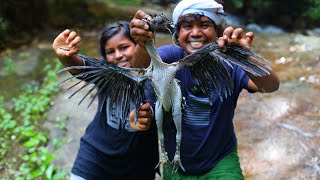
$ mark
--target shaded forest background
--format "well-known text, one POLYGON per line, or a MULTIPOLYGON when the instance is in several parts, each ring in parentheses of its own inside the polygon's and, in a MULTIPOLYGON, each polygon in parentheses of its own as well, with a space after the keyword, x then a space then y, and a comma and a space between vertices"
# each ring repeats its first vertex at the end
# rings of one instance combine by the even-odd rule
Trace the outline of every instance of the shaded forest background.
MULTIPOLYGON (((92 0, 88 1, 82 0, 46 0, 42 1, 36 0, 0 0, 0 52, 7 48, 15 48, 32 41, 32 37, 39 32, 49 28, 74 27, 85 29, 103 27, 109 21, 114 21, 120 19, 131 20, 136 9, 131 7, 141 7, 156 2, 163 6, 170 8, 178 0, 119 0, 115 1, 109 0, 92 0), (119 10, 117 7, 121 7, 119 10)), ((303 1, 299 0, 230 0, 224 2, 224 7, 225 11, 234 15, 238 16, 244 20, 244 23, 254 23, 262 25, 266 24, 278 26, 289 32, 293 32, 297 31, 302 32, 307 29, 320 27, 320 0, 307 0, 303 1)))

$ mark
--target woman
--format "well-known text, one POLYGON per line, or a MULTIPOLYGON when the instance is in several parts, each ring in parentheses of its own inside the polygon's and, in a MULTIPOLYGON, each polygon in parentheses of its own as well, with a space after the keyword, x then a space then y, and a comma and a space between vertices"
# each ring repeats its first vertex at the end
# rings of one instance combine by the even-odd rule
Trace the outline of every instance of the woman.
MULTIPOLYGON (((120 121, 116 111, 109 111, 109 102, 102 103, 103 92, 98 95, 99 99, 98 109, 102 108, 101 112, 98 110, 92 122, 90 123, 81 139, 80 146, 76 159, 71 171, 71 175, 70 179, 154 179, 157 171, 155 168, 158 162, 158 154, 157 133, 154 121, 151 121, 151 113, 150 113, 153 96, 150 92, 151 87, 145 86, 145 90, 147 102, 141 106, 136 129, 143 129, 150 127, 148 131, 135 131, 129 124, 129 120, 120 121)), ((124 21, 120 21, 107 26, 101 35, 99 48, 102 59, 122 67, 131 67, 131 63, 134 53, 136 44, 130 35, 129 23, 124 21)), ((91 65, 77 55, 78 51, 78 45, 81 39, 75 32, 67 29, 57 36, 53 43, 53 49, 64 66, 68 66, 91 65)), ((69 72, 74 75, 79 73, 83 70, 70 70, 69 72)))

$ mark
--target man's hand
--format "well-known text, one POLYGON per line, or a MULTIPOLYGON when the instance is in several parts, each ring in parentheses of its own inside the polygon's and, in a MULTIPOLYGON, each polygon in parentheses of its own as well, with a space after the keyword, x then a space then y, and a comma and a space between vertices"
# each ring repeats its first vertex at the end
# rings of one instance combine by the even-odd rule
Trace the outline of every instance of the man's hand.
POLYGON ((140 112, 139 110, 138 120, 136 124, 134 122, 135 115, 136 113, 136 109, 132 110, 129 116, 130 120, 130 126, 135 130, 143 131, 146 130, 150 129, 151 119, 152 121, 151 107, 149 103, 145 103, 140 106, 140 112))
POLYGON ((242 28, 233 29, 232 27, 229 27, 224 30, 223 36, 218 38, 217 42, 219 46, 222 51, 226 51, 226 45, 227 43, 231 43, 240 45, 244 47, 248 47, 248 49, 251 45, 254 37, 254 33, 252 32, 247 32, 245 35, 242 28))
POLYGON ((80 43, 81 39, 79 35, 78 37, 75 31, 71 31, 68 29, 66 29, 56 37, 52 45, 52 47, 56 54, 59 58, 66 58, 71 57, 77 54, 79 50, 77 46, 80 43))
POLYGON ((150 20, 153 18, 142 10, 138 10, 133 18, 130 23, 130 33, 136 43, 143 47, 147 39, 154 38, 155 35, 154 32, 150 31, 150 30, 148 23, 144 20, 150 20))
POLYGON ((151 16, 141 10, 138 10, 133 18, 130 23, 130 33, 132 37, 137 44, 132 60, 132 67, 139 67, 139 68, 143 67, 145 68, 149 66, 151 60, 149 55, 145 47, 145 42, 150 39, 155 37, 155 33, 151 31, 149 26, 146 20, 151 20, 152 18, 151 16))
MULTIPOLYGON (((254 33, 252 32, 247 32, 245 35, 242 28, 233 29, 232 27, 229 27, 224 30, 223 37, 220 37, 217 41, 217 42, 219 46, 222 51, 227 51, 226 46, 227 43, 230 43, 237 44, 246 48, 250 48, 254 38, 254 33)), ((261 92, 273 92, 277 90, 278 90, 280 82, 278 77, 275 72, 271 71, 273 70, 268 70, 270 74, 271 75, 261 76, 253 76, 252 74, 248 73, 247 74, 250 78, 248 82, 248 88, 251 90, 261 92)))

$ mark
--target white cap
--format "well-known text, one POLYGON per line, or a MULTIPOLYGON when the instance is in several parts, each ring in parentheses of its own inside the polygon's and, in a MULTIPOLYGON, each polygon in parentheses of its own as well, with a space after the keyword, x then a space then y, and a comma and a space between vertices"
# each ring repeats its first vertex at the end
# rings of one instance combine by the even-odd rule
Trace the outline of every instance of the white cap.
POLYGON ((175 26, 176 26, 179 17, 189 13, 196 14, 194 13, 202 14, 208 17, 217 25, 219 25, 224 18, 223 14, 224 14, 223 6, 215 1, 216 0, 183 0, 178 3, 174 9, 172 16, 172 19, 175 26))

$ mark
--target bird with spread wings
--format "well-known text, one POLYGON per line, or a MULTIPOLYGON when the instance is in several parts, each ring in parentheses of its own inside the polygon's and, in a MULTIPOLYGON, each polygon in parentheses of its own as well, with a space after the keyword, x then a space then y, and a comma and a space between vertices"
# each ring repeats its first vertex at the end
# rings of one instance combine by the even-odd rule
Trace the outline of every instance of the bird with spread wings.
MULTIPOLYGON (((177 62, 169 64, 163 62, 157 51, 153 42, 150 40, 146 42, 146 48, 151 58, 151 64, 146 68, 128 68, 120 67, 108 62, 85 56, 78 54, 86 61, 90 61, 92 65, 88 66, 72 66, 61 69, 59 72, 66 71, 72 69, 83 69, 85 70, 81 73, 62 81, 62 83, 68 81, 73 78, 80 78, 81 80, 67 89, 67 91, 83 81, 88 82, 72 94, 70 98, 75 94, 90 84, 95 84, 86 94, 79 103, 80 104, 94 89, 98 89, 88 107, 93 101, 98 94, 103 93, 103 103, 108 100, 111 105, 117 104, 117 111, 121 112, 122 119, 127 119, 130 112, 130 103, 134 104, 136 108, 136 118, 139 111, 139 105, 145 101, 143 86, 147 79, 151 80, 157 99, 155 105, 155 116, 161 148, 159 164, 167 164, 168 158, 164 145, 164 135, 162 130, 164 111, 171 112, 175 126, 177 130, 176 137, 176 152, 172 161, 174 173, 179 167, 184 170, 180 157, 181 130, 182 112, 182 93, 178 82, 175 78, 176 72, 184 68, 188 68, 202 91, 206 95, 212 100, 213 96, 212 92, 213 88, 219 96, 221 102, 233 92, 233 83, 225 65, 236 64, 255 76, 260 76, 269 75, 267 69, 271 69, 268 65, 269 61, 248 49, 234 44, 228 44, 226 53, 221 51, 216 43, 208 44, 194 53, 187 56, 177 62)), ((161 15, 156 15, 151 21, 147 20, 152 30, 156 30, 166 27, 169 23, 168 19, 161 15)))

